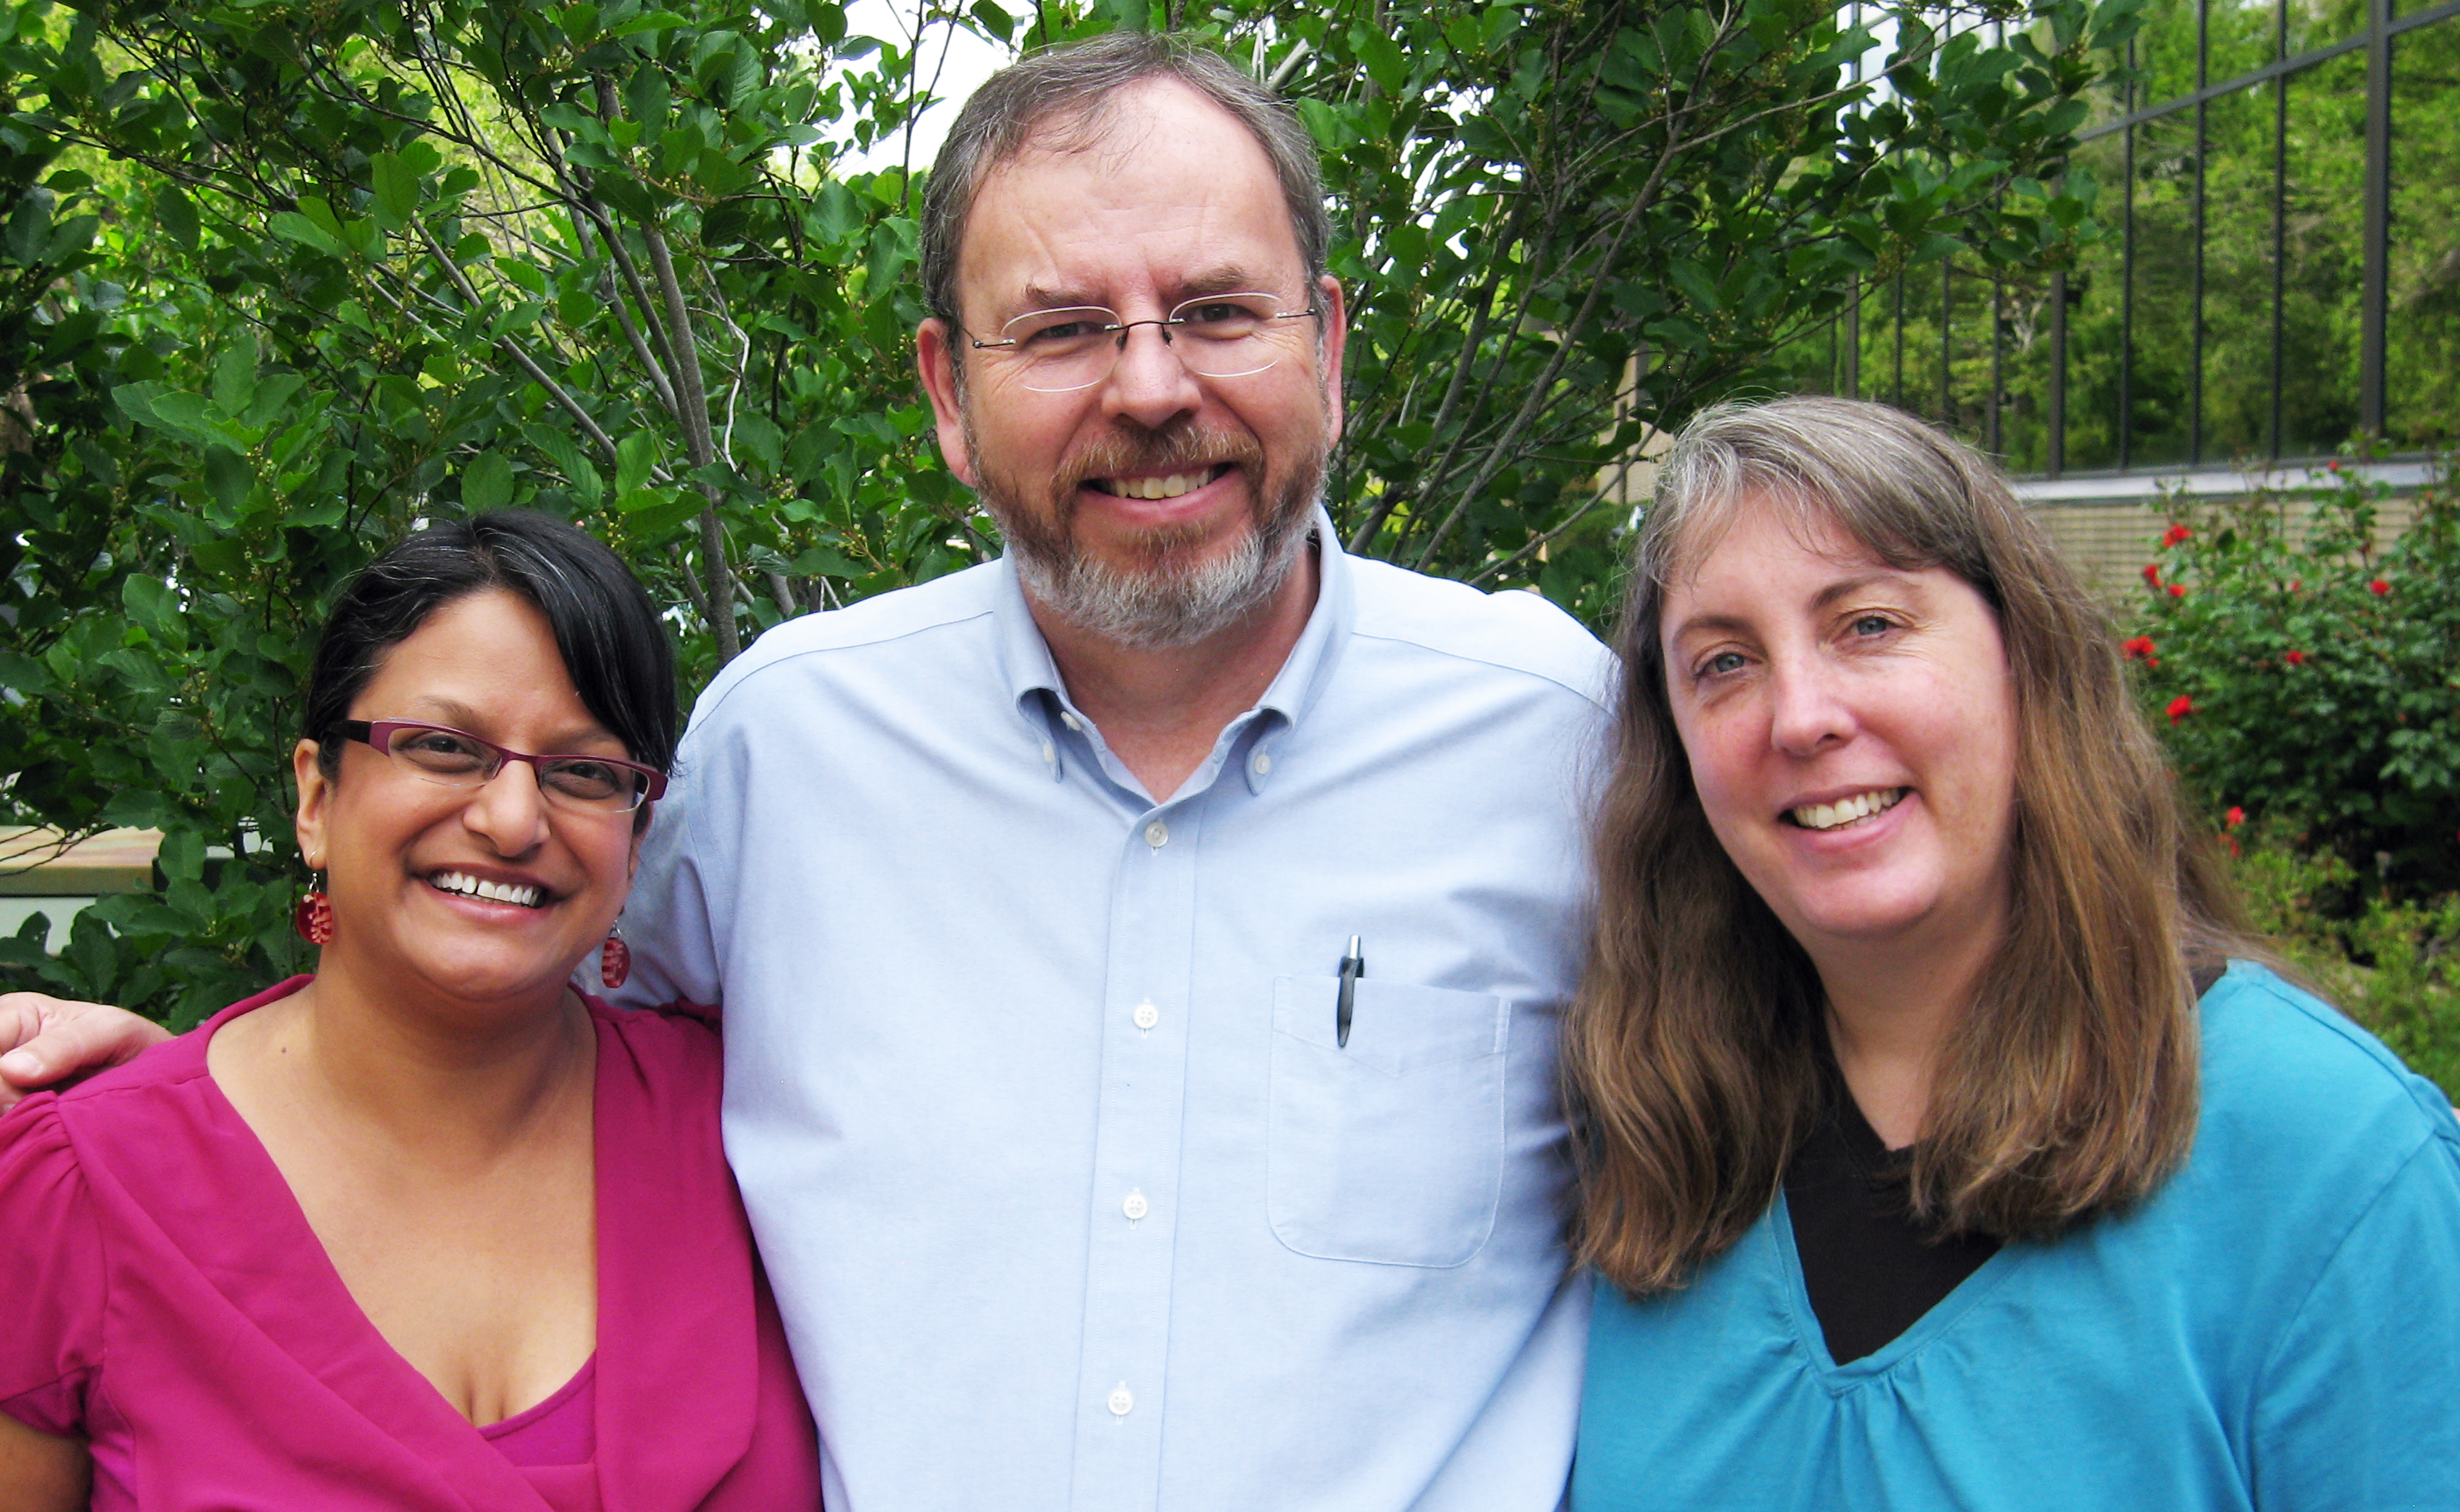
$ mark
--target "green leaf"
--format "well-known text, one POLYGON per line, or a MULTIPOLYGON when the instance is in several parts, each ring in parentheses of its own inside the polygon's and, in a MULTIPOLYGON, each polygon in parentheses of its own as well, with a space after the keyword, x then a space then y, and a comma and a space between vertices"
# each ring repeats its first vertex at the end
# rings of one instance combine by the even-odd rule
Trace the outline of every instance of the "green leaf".
POLYGON ((645 13, 609 28, 608 34, 614 37, 627 37, 647 32, 683 29, 689 24, 686 17, 673 12, 661 11, 645 13))
POLYGON ((154 400, 157 395, 170 391, 170 386, 159 380, 146 380, 115 387, 112 392, 114 400, 122 413, 133 420, 142 423, 164 423, 158 420, 154 408, 154 400))
POLYGON ((1410 72, 1408 60, 1397 41, 1386 32, 1363 27, 1352 31, 1350 41, 1370 79, 1388 97, 1400 97, 1407 89, 1410 72))
POLYGON ((461 496, 464 508, 474 512, 500 509, 511 502, 514 485, 511 462, 502 454, 491 450, 480 454, 467 464, 461 472, 461 496))
POLYGON ((828 545, 819 545, 809 549, 794 560, 788 570, 792 576, 808 577, 824 575, 844 578, 859 576, 862 571, 838 549, 828 545))
POLYGON ((193 250, 197 245, 200 233, 200 223, 197 210, 193 202, 178 184, 166 181, 156 190, 154 207, 157 224, 181 247, 193 250))
POLYGON ((617 473, 615 488, 620 500, 625 500, 619 507, 629 509, 635 506, 628 500, 648 479, 657 461, 660 450, 656 437, 647 431, 637 431, 622 438, 617 444, 617 473))
POLYGON ((132 621, 159 635, 176 622, 179 611, 178 600, 172 590, 159 579, 141 573, 132 573, 123 583, 122 597, 132 621))
POLYGON ((975 0, 967 11, 993 40, 1006 44, 1014 32, 1016 21, 1008 12, 991 0, 975 0))
POLYGON ((212 382, 213 407, 223 415, 235 417, 246 411, 256 384, 257 353, 252 343, 243 340, 227 348, 216 363, 212 382))
POLYGON ((277 237, 338 258, 347 257, 348 253, 337 237, 298 212, 280 212, 269 218, 266 224, 269 231, 277 237))
POLYGON ((698 495, 688 489, 642 488, 621 496, 617 508, 626 516, 630 527, 646 536, 654 537, 693 519, 706 505, 698 495))
POLYGON ((50 240, 52 197, 48 191, 37 190, 25 195, 9 216, 4 236, 0 238, 11 259, 20 266, 31 268, 39 266, 43 252, 50 240))
POLYGON ((374 155, 371 161, 373 204, 378 224, 388 231, 399 230, 414 218, 419 202, 422 178, 400 155, 385 152, 374 155))
POLYGON ((215 421, 211 406, 202 394, 159 388, 150 397, 148 415, 158 426, 183 433, 198 440, 228 444, 215 421))
POLYGON ((626 83, 625 93, 627 117, 640 126, 646 138, 661 130, 670 108, 669 87, 663 70, 655 61, 644 63, 626 83))
POLYGON ((203 472, 207 488, 218 503, 234 517, 245 504, 255 482, 253 470, 245 458, 228 447, 215 446, 206 449, 203 458, 203 472))

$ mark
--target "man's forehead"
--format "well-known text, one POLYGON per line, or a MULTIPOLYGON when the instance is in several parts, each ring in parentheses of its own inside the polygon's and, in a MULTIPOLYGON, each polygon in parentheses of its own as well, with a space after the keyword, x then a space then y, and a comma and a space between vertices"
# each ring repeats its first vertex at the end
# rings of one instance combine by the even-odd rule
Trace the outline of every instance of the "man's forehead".
POLYGON ((1107 281, 1152 279, 1160 292, 1184 297, 1287 283, 1302 262, 1279 179, 1262 145, 1236 115, 1175 79, 1154 79, 1127 87, 1093 111, 1066 114, 1039 123, 1026 142, 986 172, 967 221, 957 262, 961 288, 1001 304, 1101 302, 1107 281))

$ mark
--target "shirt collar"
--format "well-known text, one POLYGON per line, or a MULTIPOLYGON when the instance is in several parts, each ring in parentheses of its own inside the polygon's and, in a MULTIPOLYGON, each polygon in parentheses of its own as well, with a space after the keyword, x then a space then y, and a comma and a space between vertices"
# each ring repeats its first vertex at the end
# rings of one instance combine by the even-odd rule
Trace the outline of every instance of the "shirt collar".
MULTIPOLYGON (((1319 505, 1312 527, 1319 566, 1318 597, 1303 632, 1257 706, 1294 725, 1316 701, 1333 674, 1355 617, 1355 592, 1351 569, 1327 513, 1319 505)), ((1012 558, 1002 556, 992 607, 1000 657, 1013 704, 1039 735, 1044 725, 1041 695, 1048 694, 1062 710, 1074 713, 1048 646, 1027 604, 1012 558)))

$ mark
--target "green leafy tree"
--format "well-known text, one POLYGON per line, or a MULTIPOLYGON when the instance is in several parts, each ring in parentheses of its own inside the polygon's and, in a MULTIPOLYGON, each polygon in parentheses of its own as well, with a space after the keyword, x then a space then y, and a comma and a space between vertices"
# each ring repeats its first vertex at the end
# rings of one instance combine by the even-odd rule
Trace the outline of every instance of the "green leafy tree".
POLYGON ((75 835, 116 823, 162 829, 161 886, 89 908, 57 958, 30 931, 0 947, 0 971, 185 1021, 307 962, 286 923, 304 881, 291 837, 288 760, 309 633, 343 576, 419 520, 505 504, 551 510, 612 541, 668 606, 692 687, 766 626, 986 559, 996 536, 936 458, 909 351, 919 319, 911 128, 951 28, 1025 47, 1123 26, 1193 26, 1291 93, 1322 143, 1341 229, 1334 266, 1354 294, 1350 427, 1331 502, 1359 550, 1492 585, 1534 585, 1596 620, 1610 601, 1622 472, 1644 438, 1725 392, 1788 381, 1787 341, 1835 312, 1841 283, 1962 254, 2007 268, 2048 266, 2090 233, 2085 199, 2048 189, 2098 57, 2124 41, 2135 0, 2050 0, 1999 16, 1906 6, 1867 31, 1797 0, 1620 4, 1524 0, 1468 11, 1234 0, 1199 16, 1136 0, 1041 5, 1024 26, 989 1, 920 11, 914 36, 857 38, 833 0, 235 4, 223 0, 29 2, 1 13, 0 347, 16 387, 0 393, 0 550, 11 553, 0 616, 1 761, 12 818, 75 835), (902 166, 855 172, 849 152, 893 146, 902 166))
POLYGON ((1336 269, 1353 292, 1351 428, 1333 503, 1354 549, 1485 585, 1531 585, 1600 624, 1612 611, 1619 526, 1632 493, 1620 479, 1650 439, 1719 396, 1797 386, 1792 344, 1837 316, 1856 283, 1958 257, 1985 268, 2034 269, 2064 262, 2090 229, 2089 188, 2049 188, 2102 69, 2093 55, 2123 46, 2134 24, 2133 0, 2040 4, 2025 11, 1866 8, 1859 27, 1821 0, 1645 1, 1410 10, 1368 3, 1304 12, 1271 8, 1228 32, 1230 49, 1271 58, 1322 142, 1346 233, 1336 269))
POLYGON ((16 815, 74 835, 112 823, 162 829, 164 886, 88 909, 62 957, 44 957, 32 928, 10 948, 17 967, 62 990, 142 1005, 180 1023, 304 961, 286 922, 303 882, 290 834, 289 753, 310 632, 340 579, 423 517, 512 504, 578 519, 616 543, 670 604, 695 677, 776 619, 976 562, 995 547, 929 449, 905 348, 922 309, 911 280, 913 186, 902 172, 831 176, 812 155, 827 128, 855 114, 854 146, 899 128, 917 104, 917 52, 849 39, 834 5, 777 14, 725 3, 662 11, 624 0, 608 6, 95 6, 58 16, 23 7, 9 65, 20 172, 9 250, 25 249, 30 373, 37 445, 0 537, 23 540, 0 673, 13 700, 6 762, 16 815), (127 164, 108 185, 79 168, 43 165, 107 160, 127 164), (81 251, 101 215, 114 224, 101 251, 81 251), (105 251, 119 285, 85 271, 105 251))

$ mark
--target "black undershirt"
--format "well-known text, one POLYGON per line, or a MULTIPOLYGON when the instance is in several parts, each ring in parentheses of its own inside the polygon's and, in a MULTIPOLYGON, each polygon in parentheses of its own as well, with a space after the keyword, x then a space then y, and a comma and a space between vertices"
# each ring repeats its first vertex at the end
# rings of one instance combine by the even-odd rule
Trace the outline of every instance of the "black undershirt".
POLYGON ((1863 1117, 1823 1044, 1820 1054, 1824 1113, 1789 1166, 1783 1183, 1807 1293, 1834 1361, 1839 1365, 1873 1353, 1901 1334, 1997 1251, 2000 1241, 1984 1235, 1936 1237, 1911 1214, 1903 1174, 1911 1152, 1890 1152, 1863 1117))
MULTIPOLYGON (((1823 1038, 1818 1048, 1823 1112, 1812 1134, 1791 1161, 1784 1181, 1789 1215, 1809 1298, 1834 1361, 1839 1365, 1877 1352, 1915 1324, 2000 1248, 1998 1239, 1977 1234, 1940 1237, 1911 1214, 1904 1177, 1911 1151, 1889 1151, 1856 1104, 1823 1038)), ((2219 979, 2225 962, 2196 963, 2191 976, 2198 999, 2219 979)))

